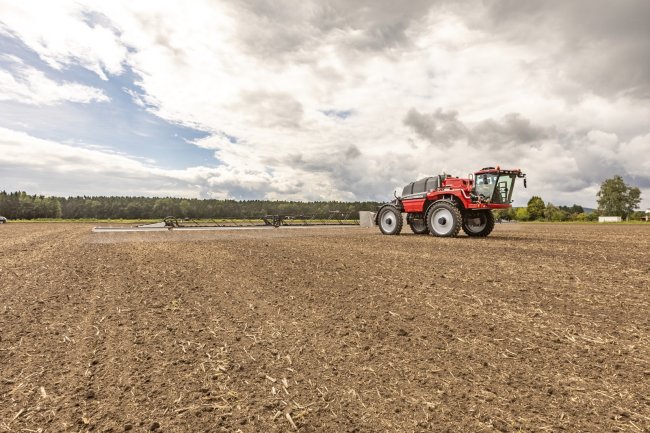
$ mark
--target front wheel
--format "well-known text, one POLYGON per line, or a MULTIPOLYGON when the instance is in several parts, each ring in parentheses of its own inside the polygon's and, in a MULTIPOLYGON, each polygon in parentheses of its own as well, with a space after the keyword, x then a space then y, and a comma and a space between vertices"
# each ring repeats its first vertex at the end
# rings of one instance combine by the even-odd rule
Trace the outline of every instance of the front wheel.
POLYGON ((429 231, 433 236, 442 237, 456 237, 461 227, 461 221, 462 217, 458 208, 451 202, 447 200, 436 202, 430 206, 427 212, 426 223, 429 231))
POLYGON ((480 211, 466 212, 464 216, 462 226, 464 232, 471 237, 485 237, 489 235, 494 228, 495 224, 495 220, 492 211, 480 211))
POLYGON ((378 224, 381 232, 386 235, 399 235, 402 229, 403 222, 402 217, 400 210, 395 207, 391 205, 387 205, 380 210, 378 217, 378 224))

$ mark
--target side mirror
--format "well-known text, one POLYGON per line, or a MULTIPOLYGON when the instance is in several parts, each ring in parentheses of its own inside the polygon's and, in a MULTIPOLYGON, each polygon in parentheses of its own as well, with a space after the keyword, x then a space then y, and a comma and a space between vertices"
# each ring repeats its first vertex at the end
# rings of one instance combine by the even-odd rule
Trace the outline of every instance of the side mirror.
POLYGON ((525 177, 523 181, 524 187, 525 188, 527 188, 527 180, 525 177))

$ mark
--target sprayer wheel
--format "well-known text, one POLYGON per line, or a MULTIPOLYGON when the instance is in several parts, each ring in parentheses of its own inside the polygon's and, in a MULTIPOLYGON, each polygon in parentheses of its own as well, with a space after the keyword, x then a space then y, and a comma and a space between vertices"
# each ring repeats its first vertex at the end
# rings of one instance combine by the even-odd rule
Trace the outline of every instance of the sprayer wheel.
POLYGON ((378 224, 381 232, 386 235, 399 235, 402 229, 403 222, 401 213, 399 209, 392 205, 386 205, 379 211, 378 220, 378 224))
POLYGON ((456 237, 461 227, 462 216, 455 204, 447 200, 442 200, 432 204, 429 208, 426 215, 426 221, 428 229, 431 235, 439 237, 456 237))
POLYGON ((491 233, 495 225, 495 219, 491 210, 484 211, 466 212, 463 216, 463 220, 462 227, 464 232, 471 237, 486 237, 491 233))

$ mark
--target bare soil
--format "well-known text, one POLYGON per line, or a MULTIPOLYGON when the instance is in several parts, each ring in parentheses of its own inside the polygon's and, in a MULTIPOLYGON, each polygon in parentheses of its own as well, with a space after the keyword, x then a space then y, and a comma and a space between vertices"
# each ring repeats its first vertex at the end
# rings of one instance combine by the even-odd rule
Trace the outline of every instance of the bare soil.
POLYGON ((283 431, 318 432, 523 431, 650 432, 650 225, 587 225, 501 224, 488 239, 444 239, 406 234, 397 237, 380 235, 378 230, 356 228, 251 230, 235 232, 90 234, 90 224, 18 224, 0 225, 0 432, 96 432, 260 432, 283 431))

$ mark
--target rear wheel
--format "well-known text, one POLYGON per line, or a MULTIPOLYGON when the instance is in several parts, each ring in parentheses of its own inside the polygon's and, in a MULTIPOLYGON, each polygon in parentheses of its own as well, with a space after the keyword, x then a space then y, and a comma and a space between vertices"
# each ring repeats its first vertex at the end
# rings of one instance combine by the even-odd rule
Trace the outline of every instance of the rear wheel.
POLYGON ((495 220, 492 212, 488 210, 489 211, 483 211, 467 212, 463 217, 462 229, 469 237, 485 237, 489 235, 494 228, 495 224, 495 220))
POLYGON ((460 211, 451 201, 442 201, 436 202, 430 206, 427 212, 426 223, 429 231, 433 236, 442 237, 456 237, 461 227, 461 221, 462 217, 460 211))
POLYGON ((429 232, 428 229, 426 222, 424 219, 414 219, 409 222, 409 225, 411 229, 414 234, 426 234, 429 232))
POLYGON ((378 218, 378 224, 381 232, 386 235, 399 235, 402 229, 403 222, 401 212, 394 206, 390 205, 382 208, 379 213, 378 218))

